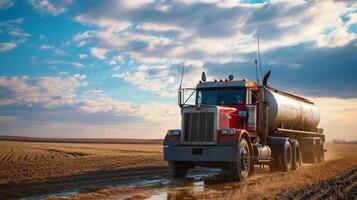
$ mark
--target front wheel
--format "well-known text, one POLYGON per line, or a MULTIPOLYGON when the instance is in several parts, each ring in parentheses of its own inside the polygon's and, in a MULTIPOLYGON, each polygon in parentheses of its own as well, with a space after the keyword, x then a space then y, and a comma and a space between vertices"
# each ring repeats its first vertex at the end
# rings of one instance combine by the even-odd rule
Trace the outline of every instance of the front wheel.
POLYGON ((185 178, 188 172, 188 167, 181 163, 175 162, 169 162, 168 164, 171 176, 173 177, 171 178, 185 178))
POLYGON ((233 180, 239 181, 243 181, 248 177, 250 170, 251 165, 250 164, 250 149, 247 141, 245 140, 247 139, 242 138, 239 143, 238 148, 238 156, 239 154, 237 161, 230 163, 230 173, 233 180))

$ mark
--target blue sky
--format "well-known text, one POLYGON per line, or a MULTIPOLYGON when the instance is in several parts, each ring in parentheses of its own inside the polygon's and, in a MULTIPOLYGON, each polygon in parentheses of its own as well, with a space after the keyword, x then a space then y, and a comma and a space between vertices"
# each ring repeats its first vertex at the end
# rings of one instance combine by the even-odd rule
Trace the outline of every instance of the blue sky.
POLYGON ((346 139, 356 139, 357 99, 357 4, 352 1, 282 1, 278 0, 264 1, 213 0, 205 1, 180 0, 98 1, 85 1, 65 0, 61 1, 39 0, 0 0, 0 134, 47 137, 99 137, 132 138, 163 138, 167 129, 179 127, 179 109, 176 105, 176 94, 182 66, 186 69, 184 85, 194 87, 202 71, 206 72, 209 79, 222 78, 232 74, 239 78, 255 79, 254 60, 256 56, 256 36, 260 37, 264 72, 272 69, 271 86, 313 99, 321 110, 321 127, 325 128, 328 140, 338 137, 346 139))

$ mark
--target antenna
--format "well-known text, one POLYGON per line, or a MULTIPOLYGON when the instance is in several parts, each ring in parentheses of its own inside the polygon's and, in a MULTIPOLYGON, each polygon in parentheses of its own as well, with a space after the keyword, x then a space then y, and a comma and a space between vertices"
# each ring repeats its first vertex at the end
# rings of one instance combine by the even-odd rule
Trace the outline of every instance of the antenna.
POLYGON ((180 83, 179 90, 181 90, 183 80, 184 74, 184 66, 182 66, 182 72, 181 79, 180 83))
POLYGON ((259 61, 260 73, 262 79, 263 77, 262 68, 261 63, 260 48, 259 40, 259 36, 257 34, 257 38, 258 50, 258 57, 259 61))
POLYGON ((258 62, 256 58, 254 62, 255 63, 256 75, 256 77, 258 85, 261 83, 259 83, 258 70, 258 65, 257 67, 258 62))

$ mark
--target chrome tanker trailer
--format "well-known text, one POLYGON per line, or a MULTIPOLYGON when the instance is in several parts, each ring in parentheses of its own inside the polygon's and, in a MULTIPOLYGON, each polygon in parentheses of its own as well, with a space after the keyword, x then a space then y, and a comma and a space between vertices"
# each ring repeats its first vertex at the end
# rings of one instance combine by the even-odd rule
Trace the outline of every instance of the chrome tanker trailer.
POLYGON ((296 169, 303 163, 316 163, 324 160, 324 150, 323 145, 324 139, 323 130, 318 127, 320 116, 318 108, 310 100, 269 87, 267 83, 270 71, 264 76, 263 85, 245 79, 237 80, 231 75, 226 79, 207 81, 204 72, 201 79, 196 88, 179 88, 179 105, 181 109, 181 128, 167 131, 164 142, 164 159, 168 162, 172 176, 176 178, 185 177, 189 169, 199 166, 216 167, 229 171, 233 180, 245 180, 254 169, 254 165, 269 165, 272 171, 287 171, 296 169), (185 104, 192 95, 196 97, 194 105, 185 104))

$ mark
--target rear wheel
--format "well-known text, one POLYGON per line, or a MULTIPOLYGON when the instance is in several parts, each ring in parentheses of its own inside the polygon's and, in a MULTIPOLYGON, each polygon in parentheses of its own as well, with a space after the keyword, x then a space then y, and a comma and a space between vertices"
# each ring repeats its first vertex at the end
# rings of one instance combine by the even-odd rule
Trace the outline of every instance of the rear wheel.
POLYGON ((323 146, 322 141, 321 139, 317 139, 316 142, 316 157, 317 157, 316 159, 318 163, 322 162, 324 159, 324 150, 323 146))
POLYGON ((290 167, 294 170, 295 170, 299 167, 301 166, 301 155, 300 148, 299 144, 297 140, 293 140, 291 143, 292 151, 292 167, 290 167))
POLYGON ((320 159, 322 163, 325 159, 324 154, 324 151, 325 153, 323 142, 321 142, 320 146, 320 150, 321 154, 320 152, 320 159))
POLYGON ((238 152, 239 156, 237 161, 235 162, 230 163, 230 167, 229 168, 232 179, 238 181, 243 181, 248 177, 250 170, 251 166, 250 161, 250 149, 247 141, 245 140, 247 139, 242 138, 239 143, 238 148, 238 152))
POLYGON ((318 141, 316 140, 314 140, 314 144, 313 149, 314 147, 313 156, 313 163, 318 163, 319 161, 319 152, 318 141))
POLYGON ((168 163, 170 172, 172 177, 175 178, 185 178, 188 172, 188 170, 189 168, 182 163, 176 162, 170 162, 168 163))
POLYGON ((319 163, 323 161, 324 161, 324 152, 323 143, 321 139, 317 139, 319 140, 316 140, 316 145, 317 153, 316 151, 317 162, 319 163))
POLYGON ((275 158, 276 158, 275 166, 278 171, 288 171, 291 169, 292 165, 292 150, 290 142, 287 139, 284 145, 283 150, 282 152, 277 154, 275 158))

